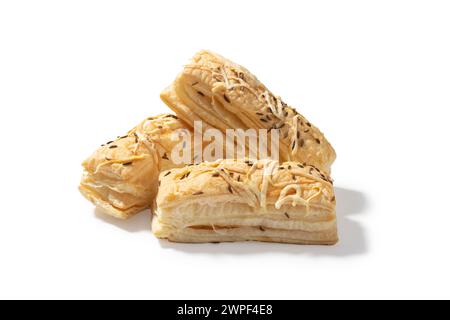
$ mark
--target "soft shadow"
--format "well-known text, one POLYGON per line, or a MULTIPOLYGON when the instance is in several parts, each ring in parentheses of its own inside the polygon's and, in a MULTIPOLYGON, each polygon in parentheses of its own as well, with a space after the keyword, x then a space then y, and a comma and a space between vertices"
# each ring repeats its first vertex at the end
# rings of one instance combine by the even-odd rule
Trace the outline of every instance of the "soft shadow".
POLYGON ((150 210, 146 210, 126 220, 123 220, 115 218, 106 214, 102 211, 98 209, 95 209, 94 214, 96 218, 114 226, 118 228, 131 233, 144 232, 151 232, 151 214, 150 210))
POLYGON ((363 213, 368 207, 368 200, 366 196, 362 193, 358 191, 343 188, 335 187, 335 193, 337 201, 337 212, 338 216, 344 216, 363 213))
POLYGON ((355 255, 362 255, 368 252, 368 246, 364 231, 361 225, 350 218, 350 216, 364 213, 368 208, 369 205, 367 197, 361 192, 343 188, 336 188, 338 226, 340 239, 338 244, 334 246, 305 246, 285 244, 281 244, 250 242, 234 243, 208 244, 183 244, 171 243, 164 240, 160 240, 160 244, 162 248, 189 253, 218 255, 222 254, 231 255, 264 254, 271 253, 302 254, 317 256, 330 256, 343 257, 355 255))

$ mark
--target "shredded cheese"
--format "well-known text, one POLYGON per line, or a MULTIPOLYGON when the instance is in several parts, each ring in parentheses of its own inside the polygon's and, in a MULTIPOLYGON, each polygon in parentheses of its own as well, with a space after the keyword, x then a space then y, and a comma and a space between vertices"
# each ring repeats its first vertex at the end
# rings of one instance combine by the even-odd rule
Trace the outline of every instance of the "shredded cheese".
POLYGON ((221 171, 221 174, 227 182, 238 190, 244 191, 239 193, 253 208, 257 203, 262 209, 267 209, 267 199, 270 186, 279 188, 283 188, 275 205, 276 209, 280 209, 284 205, 289 203, 294 207, 298 205, 304 205, 308 213, 310 206, 310 202, 322 194, 328 197, 328 192, 319 184, 324 182, 313 176, 305 174, 296 174, 301 177, 296 183, 288 182, 274 184, 273 177, 277 170, 279 163, 273 160, 261 160, 253 163, 246 176, 247 182, 238 183, 231 178, 227 170, 221 171), (262 181, 256 179, 252 179, 252 175, 258 170, 262 170, 262 181), (306 191, 310 192, 315 190, 318 191, 306 199, 302 196, 302 192, 306 191), (287 195, 291 190, 295 190, 295 195, 287 195))
POLYGON ((297 207, 297 204, 301 204, 306 206, 308 211, 309 206, 309 202, 302 198, 302 193, 301 186, 297 184, 293 184, 286 186, 281 192, 278 200, 275 204, 275 209, 279 209, 285 204, 289 202, 291 202, 293 207, 297 207), (293 195, 287 195, 290 190, 295 190, 296 193, 293 195))
POLYGON ((278 165, 278 162, 269 160, 264 163, 263 172, 263 178, 261 190, 260 205, 263 209, 266 209, 267 203, 267 196, 269 185, 269 184, 273 184, 272 181, 272 177, 275 169, 278 165))
POLYGON ((230 91, 236 88, 245 88, 249 90, 249 92, 253 94, 256 98, 260 98, 259 97, 256 91, 246 82, 243 79, 231 76, 228 75, 225 70, 224 67, 220 67, 220 72, 216 72, 211 68, 204 67, 193 65, 186 65, 185 68, 186 68, 203 71, 211 73, 214 76, 222 78, 225 85, 226 90, 230 91), (233 80, 237 83, 231 83, 231 80, 233 80))

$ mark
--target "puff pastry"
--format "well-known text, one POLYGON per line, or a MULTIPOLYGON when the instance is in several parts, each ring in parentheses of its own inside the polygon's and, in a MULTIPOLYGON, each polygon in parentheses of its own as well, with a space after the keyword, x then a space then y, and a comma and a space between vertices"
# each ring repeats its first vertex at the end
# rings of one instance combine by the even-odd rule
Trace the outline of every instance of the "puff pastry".
POLYGON ((261 160, 255 162, 240 160, 222 160, 163 172, 160 176, 161 183, 157 199, 157 209, 153 217, 152 230, 157 237, 176 242, 198 243, 205 242, 227 242, 252 240, 257 241, 304 244, 332 245, 338 241, 335 210, 335 197, 331 179, 314 166, 306 166, 297 162, 288 162, 281 165, 277 161, 261 160))
POLYGON ((295 161, 312 164, 327 173, 331 172, 330 168, 336 157, 334 149, 321 132, 304 117, 273 94, 252 74, 245 68, 209 51, 202 51, 197 53, 176 79, 173 84, 161 93, 162 100, 185 121, 192 125, 195 120, 202 120, 211 126, 219 129, 224 132, 228 129, 266 129, 271 130, 278 129, 280 133, 280 161, 295 161))
POLYGON ((124 136, 109 142, 101 147, 91 156, 83 162, 84 172, 79 189, 84 196, 98 207, 108 214, 118 218, 126 219, 132 215, 150 207, 157 193, 158 185, 158 176, 161 171, 180 166, 173 163, 170 158, 172 149, 179 142, 173 134, 179 129, 191 131, 190 127, 176 116, 169 114, 165 114, 146 119, 124 136))

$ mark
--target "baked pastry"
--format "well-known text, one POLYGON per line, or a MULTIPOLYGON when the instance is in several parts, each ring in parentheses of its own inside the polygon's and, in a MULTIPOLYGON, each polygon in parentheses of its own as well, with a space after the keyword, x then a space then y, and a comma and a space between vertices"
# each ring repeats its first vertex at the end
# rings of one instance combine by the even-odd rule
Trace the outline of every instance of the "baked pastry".
POLYGON ((330 168, 336 157, 334 149, 321 132, 304 117, 273 94, 252 74, 245 68, 209 51, 201 51, 195 55, 191 61, 178 76, 172 85, 161 93, 162 100, 182 119, 191 125, 197 120, 201 120, 225 133, 226 129, 256 129, 279 130, 280 138, 280 161, 294 161, 311 164, 330 174, 330 168))
POLYGON ((335 198, 331 178, 313 166, 308 166, 295 162, 288 162, 281 165, 276 161, 268 160, 261 160, 254 162, 242 160, 222 160, 211 163, 204 163, 164 172, 160 174, 160 187, 156 202, 157 206, 153 219, 152 230, 157 237, 176 242, 198 243, 207 242, 227 242, 253 240, 257 241, 308 244, 331 245, 338 241, 335 210, 335 198))
POLYGON ((161 170, 184 166, 184 163, 176 164, 171 160, 172 149, 180 142, 176 135, 178 130, 186 130, 191 133, 190 127, 176 116, 169 114, 165 114, 146 119, 126 135, 109 142, 102 146, 91 156, 83 162, 84 172, 79 189, 83 195, 106 213, 115 217, 125 219, 151 206, 157 193, 158 185, 158 177, 161 170))

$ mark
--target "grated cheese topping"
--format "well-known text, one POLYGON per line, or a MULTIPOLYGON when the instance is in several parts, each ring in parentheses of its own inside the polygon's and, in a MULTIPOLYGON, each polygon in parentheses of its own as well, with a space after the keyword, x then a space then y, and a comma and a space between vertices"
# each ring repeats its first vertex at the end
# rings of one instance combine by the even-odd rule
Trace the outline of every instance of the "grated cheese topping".
MULTIPOLYGON (((328 199, 332 198, 326 187, 327 181, 323 181, 319 178, 304 172, 297 171, 293 168, 292 173, 300 178, 293 182, 289 181, 284 181, 280 183, 275 183, 273 179, 275 174, 279 173, 279 162, 274 160, 260 160, 252 163, 246 174, 239 175, 246 178, 237 180, 232 176, 237 172, 230 171, 231 160, 218 160, 212 163, 208 163, 206 168, 201 168, 197 175, 204 173, 210 173, 212 168, 214 173, 223 178, 232 190, 232 193, 246 201, 249 206, 267 209, 267 200, 270 187, 278 188, 282 188, 274 207, 279 210, 284 205, 289 204, 293 207, 300 205, 304 205, 309 213, 311 201, 323 194, 328 199), (255 179, 251 177, 257 172, 262 174, 261 179, 255 179), (306 192, 309 194, 315 192, 307 198, 302 195, 306 192), (294 195, 291 191, 295 191, 294 195)), ((186 170, 182 171, 184 175, 192 171, 189 166, 186 170)), ((250 161, 244 162, 250 164, 250 161)))

